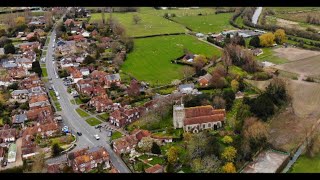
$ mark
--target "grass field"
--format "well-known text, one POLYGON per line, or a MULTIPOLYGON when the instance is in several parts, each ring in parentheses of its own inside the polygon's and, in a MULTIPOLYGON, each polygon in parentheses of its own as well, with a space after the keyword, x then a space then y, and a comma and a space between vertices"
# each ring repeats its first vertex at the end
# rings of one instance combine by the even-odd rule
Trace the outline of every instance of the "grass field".
POLYGON ((76 109, 76 110, 78 114, 82 117, 86 117, 91 116, 83 110, 82 110, 79 108, 76 109))
MULTIPOLYGON (((134 37, 153 35, 159 34, 174 33, 183 33, 185 32, 185 28, 181 25, 171 21, 159 16, 150 14, 148 13, 143 13, 135 12, 133 13, 129 12, 131 13, 113 13, 112 16, 116 19, 124 26, 127 31, 127 35, 134 37), (138 15, 141 19, 141 21, 137 24, 133 23, 133 15, 138 15)), ((101 21, 101 14, 99 13, 93 13, 91 16, 90 22, 97 22, 101 21)), ((108 17, 108 15, 105 16, 108 17)))
POLYGON ((262 48, 263 52, 264 53, 260 55, 255 58, 259 61, 266 61, 271 62, 275 64, 282 64, 287 62, 288 60, 284 58, 281 58, 275 55, 275 53, 272 48, 262 48))
POLYGON ((109 114, 108 113, 104 113, 96 116, 104 120, 105 121, 107 121, 109 118, 109 114))
POLYGON ((48 76, 47 71, 47 69, 42 67, 41 70, 42 68, 42 75, 43 77, 47 77, 48 76))
POLYGON ((111 141, 122 137, 122 134, 120 132, 116 131, 113 133, 112 132, 111 141))
POLYGON ((160 9, 161 10, 157 10, 151 7, 144 7, 140 8, 140 10, 141 13, 146 13, 163 17, 165 13, 171 14, 175 14, 177 17, 186 16, 194 16, 200 14, 207 15, 216 13, 214 8, 207 7, 203 7, 194 9, 168 9, 164 10, 160 9))
POLYGON ((146 81, 154 85, 158 85, 170 83, 173 79, 180 79, 184 76, 181 72, 183 67, 182 65, 173 64, 172 65, 170 61, 175 59, 183 55, 183 49, 185 48, 194 53, 199 54, 203 54, 207 56, 218 55, 218 56, 222 53, 216 48, 198 40, 194 37, 186 35, 179 35, 175 36, 169 36, 157 37, 138 39, 135 40, 135 45, 134 49, 132 53, 128 54, 127 59, 123 65, 122 68, 123 71, 132 75, 139 80, 146 81))
POLYGON ((293 173, 319 173, 320 171, 320 154, 317 154, 314 158, 310 158, 304 155, 299 157, 295 164, 293 166, 290 172, 293 173))
POLYGON ((215 15, 215 14, 203 16, 190 16, 176 17, 172 19, 182 24, 196 32, 207 33, 211 32, 213 33, 217 33, 222 31, 225 30, 235 29, 234 27, 229 24, 229 20, 232 16, 232 13, 223 13, 215 15))
POLYGON ((99 124, 101 124, 101 123, 98 119, 91 117, 93 118, 90 118, 86 119, 86 122, 91 126, 95 126, 99 124))

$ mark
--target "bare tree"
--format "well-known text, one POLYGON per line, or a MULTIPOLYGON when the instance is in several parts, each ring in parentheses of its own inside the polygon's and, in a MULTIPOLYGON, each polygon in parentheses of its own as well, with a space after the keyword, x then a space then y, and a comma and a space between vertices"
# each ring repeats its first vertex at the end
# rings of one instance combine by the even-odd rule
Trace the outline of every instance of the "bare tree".
POLYGON ((219 109, 224 109, 226 105, 226 104, 225 100, 221 97, 220 96, 216 96, 213 98, 213 102, 214 108, 219 109))
POLYGON ((187 66, 184 66, 182 70, 183 72, 184 78, 188 78, 192 76, 193 74, 194 76, 195 70, 195 69, 191 67, 187 66))
POLYGON ((134 24, 138 24, 141 20, 141 19, 138 15, 134 14, 136 15, 133 15, 133 20, 134 24))

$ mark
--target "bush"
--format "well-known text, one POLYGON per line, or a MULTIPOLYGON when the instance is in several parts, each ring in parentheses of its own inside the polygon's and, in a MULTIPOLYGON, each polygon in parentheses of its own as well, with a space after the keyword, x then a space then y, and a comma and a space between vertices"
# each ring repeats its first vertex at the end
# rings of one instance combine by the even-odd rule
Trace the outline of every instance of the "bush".
POLYGON ((255 80, 267 80, 271 78, 271 75, 267 74, 269 73, 263 72, 256 72, 258 73, 254 73, 253 78, 255 80))

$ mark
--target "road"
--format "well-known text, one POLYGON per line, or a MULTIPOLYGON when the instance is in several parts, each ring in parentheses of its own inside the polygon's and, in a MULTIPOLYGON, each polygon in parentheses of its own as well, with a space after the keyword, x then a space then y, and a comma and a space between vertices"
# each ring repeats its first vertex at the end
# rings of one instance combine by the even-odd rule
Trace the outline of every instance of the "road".
MULTIPOLYGON (((107 144, 108 139, 105 132, 101 132, 88 124, 84 120, 75 110, 76 106, 75 106, 70 102, 71 98, 67 91, 67 87, 63 83, 62 79, 56 78, 56 73, 55 75, 56 68, 52 60, 53 52, 54 52, 53 48, 54 40, 56 33, 54 29, 51 34, 50 41, 48 44, 48 47, 46 57, 46 65, 48 76, 48 78, 52 78, 52 83, 57 91, 59 92, 60 98, 59 102, 61 106, 62 110, 60 113, 64 120, 64 123, 70 127, 73 131, 82 132, 82 136, 78 137, 77 143, 77 147, 89 147, 102 146, 106 148, 109 153, 112 164, 122 173, 130 173, 130 171, 120 157, 115 154, 108 143, 107 144), (99 134, 101 140, 96 140, 94 137, 95 134, 99 134)), ((64 159, 65 155, 62 156, 49 161, 54 162, 55 160, 59 160, 64 159)))
POLYGON ((257 24, 259 17, 262 11, 262 7, 258 7, 254 13, 252 18, 252 22, 253 24, 257 24))

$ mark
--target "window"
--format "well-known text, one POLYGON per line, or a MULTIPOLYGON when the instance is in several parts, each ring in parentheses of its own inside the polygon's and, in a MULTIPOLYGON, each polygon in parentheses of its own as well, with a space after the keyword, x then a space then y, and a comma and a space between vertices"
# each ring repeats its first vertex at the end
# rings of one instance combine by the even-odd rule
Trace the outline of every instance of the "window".
POLYGON ((205 124, 201 125, 204 127, 202 128, 205 128, 205 124))
POLYGON ((211 123, 209 123, 208 125, 209 129, 211 127, 211 123))

